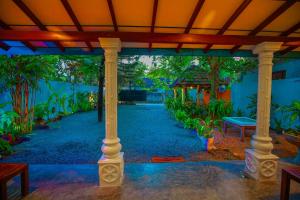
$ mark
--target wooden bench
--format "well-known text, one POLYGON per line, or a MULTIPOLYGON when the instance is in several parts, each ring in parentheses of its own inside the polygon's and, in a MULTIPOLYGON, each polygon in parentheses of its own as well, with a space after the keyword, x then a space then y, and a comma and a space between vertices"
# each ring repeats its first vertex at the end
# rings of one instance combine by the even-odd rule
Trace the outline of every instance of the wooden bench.
POLYGON ((21 175, 21 191, 22 197, 25 197, 29 192, 29 188, 28 169, 28 165, 26 164, 12 164, 0 163, 0 194, 1 200, 6 200, 8 199, 7 188, 7 182, 14 177, 18 175, 21 175))
POLYGON ((236 127, 240 129, 240 137, 241 141, 244 141, 245 133, 245 132, 247 129, 254 130, 256 129, 256 121, 250 118, 244 117, 224 117, 223 120, 223 128, 224 136, 227 132, 227 129, 228 125, 236 127))
POLYGON ((292 179, 297 182, 300 183, 300 167, 288 167, 290 168, 286 168, 282 169, 281 186, 281 190, 280 199, 283 200, 287 200, 289 199, 290 187, 290 180, 292 179))

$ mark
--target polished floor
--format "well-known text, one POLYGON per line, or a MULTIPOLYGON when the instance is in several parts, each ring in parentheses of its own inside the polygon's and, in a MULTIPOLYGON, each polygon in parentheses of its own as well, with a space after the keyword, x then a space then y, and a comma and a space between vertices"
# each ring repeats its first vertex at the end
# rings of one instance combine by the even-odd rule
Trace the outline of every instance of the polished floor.
MULTIPOLYGON (((243 161, 232 161, 228 162, 194 162, 162 164, 138 163, 126 164, 125 169, 125 177, 123 186, 118 188, 98 188, 98 170, 97 165, 30 165, 30 185, 31 193, 25 200, 35 200, 39 199, 54 200, 101 199, 106 200, 161 200, 174 200, 195 200, 237 200, 241 199, 250 200, 275 200, 279 199, 280 187, 280 174, 278 171, 278 181, 274 183, 259 183, 251 179, 245 178, 242 173, 244 165, 243 161)), ((300 184, 292 182, 291 189, 291 200, 300 199, 300 184)), ((280 168, 289 164, 280 162, 280 168)), ((14 184, 18 184, 16 180, 14 184)))

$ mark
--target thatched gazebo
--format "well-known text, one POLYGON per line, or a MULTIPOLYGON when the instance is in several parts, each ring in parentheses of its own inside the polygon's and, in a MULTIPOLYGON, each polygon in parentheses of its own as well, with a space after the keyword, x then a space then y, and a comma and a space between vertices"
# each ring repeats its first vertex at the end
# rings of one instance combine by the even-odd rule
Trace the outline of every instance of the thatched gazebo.
MULTIPOLYGON (((174 97, 178 97, 177 90, 179 87, 182 91, 182 103, 186 102, 185 101, 186 96, 188 88, 192 88, 191 89, 195 88, 197 89, 197 93, 196 98, 197 105, 201 105, 200 96, 202 90, 204 97, 204 103, 208 103, 209 101, 209 95, 210 97, 209 91, 211 87, 211 81, 209 77, 209 74, 200 67, 202 66, 192 65, 185 70, 182 76, 182 77, 176 79, 171 86, 173 88, 174 96, 174 97)), ((220 81, 219 85, 227 85, 229 84, 225 81, 221 80, 220 81)), ((219 94, 218 97, 222 97, 219 94)))

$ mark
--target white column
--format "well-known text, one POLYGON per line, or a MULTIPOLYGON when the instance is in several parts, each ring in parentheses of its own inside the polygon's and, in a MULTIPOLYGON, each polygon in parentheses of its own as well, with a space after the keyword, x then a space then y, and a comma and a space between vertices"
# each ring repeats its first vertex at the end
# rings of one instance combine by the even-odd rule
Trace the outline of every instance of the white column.
POLYGON ((252 149, 246 149, 245 167, 245 171, 247 175, 251 177, 260 181, 272 181, 276 180, 277 164, 278 157, 272 154, 271 152, 273 148, 272 139, 269 135, 270 117, 271 91, 272 77, 273 55, 275 51, 279 50, 282 43, 276 42, 265 42, 260 44, 259 44, 253 49, 253 53, 258 55, 259 62, 258 71, 258 85, 257 108, 256 132, 251 141, 252 149))
POLYGON ((99 38, 100 46, 104 49, 105 63, 105 121, 106 125, 105 136, 101 150, 102 150, 103 154, 98 162, 99 168, 99 175, 100 187, 108 187, 119 186, 122 184, 124 167, 123 153, 120 152, 121 148, 120 140, 117 133, 117 105, 118 101, 117 86, 117 69, 118 53, 121 48, 121 44, 120 39, 116 38, 99 38))

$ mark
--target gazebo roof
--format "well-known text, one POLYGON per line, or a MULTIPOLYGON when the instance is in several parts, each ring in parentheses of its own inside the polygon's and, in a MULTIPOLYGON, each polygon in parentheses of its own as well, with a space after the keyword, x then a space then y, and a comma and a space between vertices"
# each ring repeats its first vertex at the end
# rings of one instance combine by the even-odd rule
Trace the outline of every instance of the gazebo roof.
POLYGON ((252 55, 251 50, 253 46, 264 41, 277 42, 283 42, 283 46, 278 55, 282 55, 292 51, 291 55, 300 55, 294 52, 300 51, 300 2, 296 0, 185 0, 92 0, 85 1, 70 0, 0 0, 0 54, 9 54, 18 53, 23 54, 72 53, 99 53, 99 46, 98 37, 119 37, 122 41, 122 47, 133 54, 154 54, 159 51, 163 54, 175 54, 179 52, 183 55, 200 54, 229 55, 252 55))
MULTIPOLYGON (((185 71, 182 76, 182 77, 176 79, 171 86, 172 87, 195 87, 200 86, 200 88, 210 88, 211 86, 211 81, 209 77, 208 73, 201 69, 201 66, 193 65, 188 68, 185 71)), ((221 80, 220 81, 220 85, 228 84, 225 81, 221 80)))

